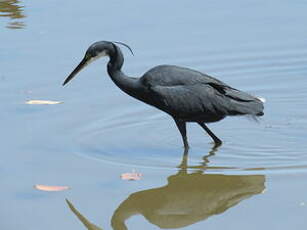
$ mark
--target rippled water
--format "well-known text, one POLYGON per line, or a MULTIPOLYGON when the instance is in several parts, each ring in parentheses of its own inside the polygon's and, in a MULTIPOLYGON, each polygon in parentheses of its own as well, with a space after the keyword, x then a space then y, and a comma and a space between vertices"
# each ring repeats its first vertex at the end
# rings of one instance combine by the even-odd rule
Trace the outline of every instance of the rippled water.
MULTIPOLYGON (((213 126, 218 136, 225 140, 225 144, 215 152, 216 157, 211 157, 210 168, 258 169, 288 169, 298 169, 307 167, 306 143, 306 109, 307 103, 306 98, 307 94, 305 82, 306 78, 307 49, 297 49, 293 46, 283 50, 265 49, 254 52, 245 50, 238 54, 250 53, 248 58, 228 57, 227 52, 212 54, 202 62, 214 69, 210 71, 214 75, 222 75, 224 80, 238 88, 242 88, 253 94, 264 96, 267 100, 265 107, 265 116, 258 122, 251 122, 247 119, 237 118, 229 118, 213 126), (268 52, 271 56, 265 56, 268 52)), ((181 138, 171 118, 145 105, 138 105, 137 109, 124 109, 120 106, 115 106, 106 113, 102 114, 100 118, 78 127, 78 131, 74 129, 75 141, 79 146, 75 152, 97 159, 118 164, 130 164, 136 166, 165 167, 174 168, 181 154, 181 138), (133 152, 133 157, 128 156, 133 152)), ((208 154, 212 146, 210 138, 195 125, 191 124, 188 133, 193 146, 189 154, 192 163, 201 163, 203 156, 208 154)), ((203 58, 195 57, 196 63, 203 58)), ((194 58, 190 58, 189 62, 193 62, 194 58)), ((179 60, 174 60, 178 63, 183 62, 179 60)))
POLYGON ((125 224, 131 229, 183 228, 192 229, 223 229, 226 225, 230 229, 305 229, 306 225, 307 125, 307 33, 305 27, 307 4, 303 1, 242 1, 232 2, 196 1, 192 2, 180 1, 158 1, 144 2, 139 0, 131 2, 114 1, 75 2, 44 1, 40 2, 0 1, 0 34, 3 44, 0 48, 0 77, 2 161, 0 161, 0 185, 2 189, 0 216, 4 221, 0 224, 1 229, 39 228, 48 229, 85 229, 73 216, 63 199, 67 198, 71 201, 70 208, 88 229, 93 229, 93 224, 108 229, 122 229, 125 224), (216 77, 236 88, 266 98, 264 115, 258 122, 244 117, 232 117, 207 126, 224 142, 220 148, 214 150, 209 136, 196 124, 188 124, 188 136, 191 147, 188 155, 184 155, 181 137, 173 121, 169 116, 122 93, 106 75, 106 61, 99 60, 84 70, 64 89, 61 84, 65 78, 79 62, 88 46, 96 40, 113 40, 125 42, 133 48, 135 56, 131 56, 123 47, 125 58, 124 71, 131 76, 140 76, 152 67, 161 64, 175 64, 195 69, 216 77), (50 194, 32 190, 33 184, 69 185, 73 188, 65 193, 50 194), (133 182, 120 181, 120 174, 134 170, 143 174, 142 180, 133 182), (59 105, 47 106, 26 105, 25 101, 34 99, 52 100, 65 102, 59 105))

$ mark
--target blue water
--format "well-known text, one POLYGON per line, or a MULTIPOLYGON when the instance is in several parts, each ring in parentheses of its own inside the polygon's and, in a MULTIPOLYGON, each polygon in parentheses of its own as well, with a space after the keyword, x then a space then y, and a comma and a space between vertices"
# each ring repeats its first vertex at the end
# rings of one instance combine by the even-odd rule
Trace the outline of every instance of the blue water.
POLYGON ((141 203, 146 204, 144 209, 134 211, 127 223, 128 229, 157 229, 160 223, 152 219, 157 213, 172 226, 184 228, 168 215, 187 215, 187 229, 252 229, 305 229, 307 156, 306 152, 307 110, 307 31, 305 27, 307 6, 305 1, 175 1, 138 1, 93 1, 89 3, 72 1, 0 1, 0 61, 1 139, 0 184, 2 191, 0 213, 2 229, 85 229, 66 205, 65 198, 69 199, 84 216, 103 229, 111 229, 111 218, 125 201, 135 208, 141 203), (107 59, 97 61, 85 69, 63 89, 62 82, 80 61, 89 45, 98 40, 122 41, 130 45, 134 52, 134 57, 124 48, 125 61, 124 70, 128 75, 138 77, 152 67, 161 64, 174 64, 196 69, 218 78, 236 88, 266 98, 265 114, 258 123, 245 118, 229 118, 209 126, 225 143, 216 151, 212 151, 211 139, 195 124, 188 125, 188 135, 191 146, 186 165, 187 171, 177 177, 182 159, 183 150, 180 135, 171 118, 167 115, 126 95, 117 88, 107 75, 106 68, 107 59), (33 189, 34 184, 69 185, 73 189, 60 193, 44 193, 33 189), (145 176, 141 181, 129 182, 120 180, 120 173, 140 171, 145 176), (61 101, 59 105, 27 105, 26 101, 35 99, 61 101), (148 201, 151 192, 157 197, 158 208, 148 201), (207 201, 208 209, 201 210, 191 208, 202 201, 205 207, 207 201), (239 175, 240 181, 230 188, 225 181, 235 181, 239 175), (154 214, 146 214, 145 210, 155 210, 154 214), (194 213, 212 212, 198 216, 194 213), (217 191, 216 196, 212 195, 212 190, 217 191), (179 200, 186 196, 185 202, 179 200), (136 197, 139 201, 128 198, 136 197))

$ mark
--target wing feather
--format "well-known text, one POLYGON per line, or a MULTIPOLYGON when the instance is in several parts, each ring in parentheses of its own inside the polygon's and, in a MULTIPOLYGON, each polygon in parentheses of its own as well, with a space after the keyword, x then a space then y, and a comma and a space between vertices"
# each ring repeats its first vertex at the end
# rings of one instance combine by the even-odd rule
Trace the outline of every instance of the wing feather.
POLYGON ((231 88, 230 89, 225 87, 223 92, 208 84, 197 84, 193 85, 165 86, 157 86, 150 88, 156 97, 160 99, 161 109, 171 114, 183 119, 198 120, 205 120, 208 122, 216 121, 228 115, 242 115, 247 114, 256 115, 263 110, 263 106, 261 102, 254 97, 247 94, 231 88), (240 98, 240 93, 243 93, 243 99, 240 98))
POLYGON ((165 65, 155 67, 147 72, 140 80, 143 85, 150 91, 154 98, 154 102, 153 105, 172 115, 186 119, 193 120, 201 120, 209 122, 219 120, 228 115, 242 115, 246 114, 257 115, 263 115, 263 103, 257 98, 248 94, 233 88, 219 80, 197 71, 182 67, 165 65))

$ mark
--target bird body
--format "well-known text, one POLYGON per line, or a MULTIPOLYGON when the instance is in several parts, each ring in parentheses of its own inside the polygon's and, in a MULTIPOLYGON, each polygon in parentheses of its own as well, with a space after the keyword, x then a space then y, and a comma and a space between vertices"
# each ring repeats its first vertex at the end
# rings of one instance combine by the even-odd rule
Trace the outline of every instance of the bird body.
POLYGON ((182 136, 185 148, 188 148, 186 132, 186 122, 196 122, 207 131, 217 145, 222 144, 221 140, 214 135, 205 124, 218 121, 228 116, 243 115, 262 116, 264 107, 261 99, 238 90, 217 79, 197 71, 187 68, 171 65, 163 65, 157 66, 149 70, 140 78, 134 78, 126 76, 121 69, 124 62, 124 57, 119 47, 115 43, 103 41, 95 43, 89 47, 83 60, 68 77, 64 82, 63 86, 69 81, 85 66, 90 62, 95 59, 102 56, 109 56, 110 60, 107 66, 108 73, 116 85, 129 95, 161 110, 173 117, 182 136))
POLYGON ((169 65, 162 65, 153 68, 143 75, 140 79, 140 83, 147 90, 143 91, 150 97, 146 97, 146 102, 164 111, 172 116, 187 122, 206 122, 206 123, 218 121, 229 115, 243 115, 248 114, 256 116, 262 115, 263 108, 263 104, 259 99, 244 92, 235 89, 223 82, 200 72, 191 69, 169 65))

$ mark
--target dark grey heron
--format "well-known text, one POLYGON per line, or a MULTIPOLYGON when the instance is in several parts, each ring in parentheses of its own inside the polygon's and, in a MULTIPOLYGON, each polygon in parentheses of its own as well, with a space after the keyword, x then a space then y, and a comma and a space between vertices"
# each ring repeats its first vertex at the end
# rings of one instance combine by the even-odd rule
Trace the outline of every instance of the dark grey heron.
POLYGON ((91 45, 86 52, 84 57, 80 63, 66 79, 63 84, 67 84, 81 69, 93 61, 104 56, 108 56, 110 60, 107 65, 107 71, 114 83, 122 90, 129 95, 161 110, 172 116, 182 136, 185 149, 189 148, 186 131, 186 122, 196 122, 211 136, 216 146, 222 145, 222 141, 207 127, 205 123, 216 122, 228 116, 245 115, 250 115, 254 117, 262 116, 264 107, 262 98, 253 96, 234 88, 215 78, 194 70, 182 67, 171 65, 160 65, 151 69, 139 78, 129 77, 123 73, 121 69, 124 62, 124 58, 120 48, 115 43, 126 46, 132 52, 129 46, 123 43, 118 42, 100 41, 91 45))

